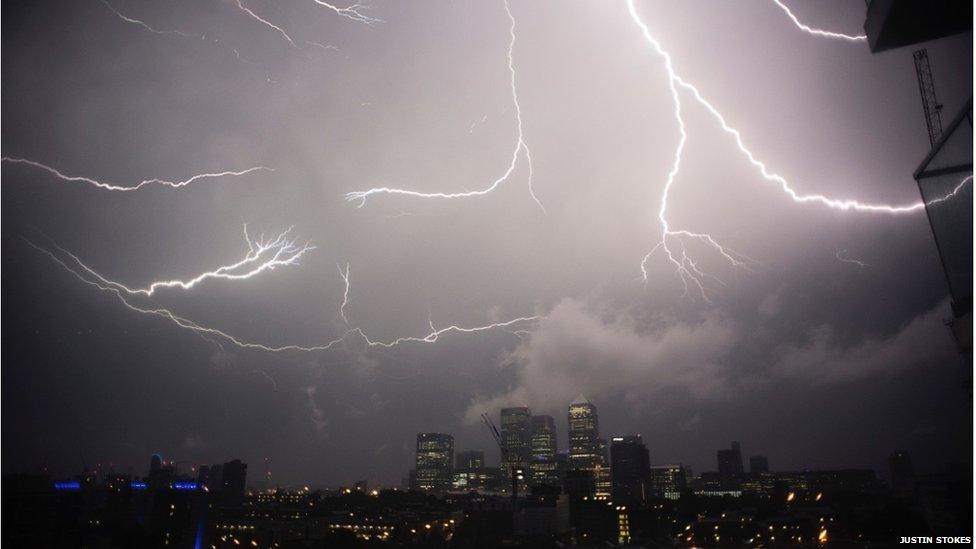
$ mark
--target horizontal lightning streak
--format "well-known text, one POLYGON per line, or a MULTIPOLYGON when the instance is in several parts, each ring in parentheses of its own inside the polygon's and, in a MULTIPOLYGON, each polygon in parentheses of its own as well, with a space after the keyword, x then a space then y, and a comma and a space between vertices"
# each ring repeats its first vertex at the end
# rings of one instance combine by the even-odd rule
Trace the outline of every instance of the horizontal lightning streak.
MULTIPOLYGON (((275 353, 293 351, 308 352, 323 351, 333 349, 355 334, 369 348, 390 348, 409 343, 435 343, 443 335, 452 333, 468 334, 519 327, 542 320, 544 316, 530 316, 514 318, 507 321, 472 327, 463 327, 454 325, 438 329, 432 329, 427 335, 400 337, 387 341, 371 339, 363 329, 357 327, 346 330, 342 335, 326 343, 309 346, 295 345, 269 345, 247 341, 221 330, 201 325, 177 314, 164 307, 146 307, 135 304, 131 299, 138 294, 127 293, 122 285, 108 279, 87 267, 82 265, 82 270, 91 276, 86 276, 53 252, 27 240, 27 243, 54 261, 76 278, 86 284, 113 295, 124 306, 133 312, 161 317, 170 321, 180 328, 194 332, 210 341, 211 337, 226 341, 242 349, 258 350, 275 353)), ((76 256, 58 248, 79 265, 76 256)))
POLYGON ((510 78, 510 85, 517 125, 517 138, 510 162, 504 173, 484 189, 472 191, 447 193, 441 192, 422 192, 399 188, 383 187, 378 187, 363 191, 350 192, 346 194, 346 200, 352 202, 359 202, 358 207, 363 207, 368 197, 378 194, 387 194, 408 196, 416 198, 433 199, 456 199, 483 196, 492 192, 510 177, 517 165, 520 153, 524 153, 528 170, 528 189, 531 197, 545 214, 546 210, 534 192, 532 185, 533 169, 530 151, 524 139, 522 115, 516 87, 516 74, 513 53, 516 37, 516 21, 511 11, 507 0, 504 0, 504 7, 510 22, 509 32, 510 38, 507 55, 510 78))
POLYGON ((120 19, 126 22, 140 26, 150 32, 162 35, 175 34, 187 38, 203 38, 201 35, 193 34, 177 30, 161 30, 153 27, 143 21, 126 15, 122 13, 106 0, 101 0, 102 3, 120 19))
POLYGON ((859 42, 866 41, 867 37, 864 35, 851 35, 840 33, 832 32, 810 27, 800 21, 786 5, 780 0, 772 0, 777 6, 783 10, 792 21, 796 27, 810 34, 826 38, 843 40, 853 42, 859 42))
POLYGON ((259 171, 275 171, 270 168, 262 166, 251 167, 244 170, 197 174, 185 180, 175 182, 156 178, 144 180, 134 186, 122 186, 104 182, 87 177, 67 175, 52 167, 39 162, 27 159, 3 156, 0 160, 5 162, 28 165, 45 171, 64 181, 73 182, 84 182, 103 190, 114 191, 134 191, 148 185, 157 185, 178 188, 186 186, 203 179, 218 178, 230 176, 241 176, 259 171))
POLYGON ((234 263, 222 266, 214 270, 207 271, 187 280, 166 280, 154 282, 143 288, 131 288, 123 284, 107 279, 84 263, 74 254, 58 246, 58 249, 77 263, 83 270, 103 283, 119 289, 130 295, 140 294, 151 297, 160 289, 176 288, 188 290, 208 279, 241 280, 248 279, 281 266, 297 265, 302 255, 316 248, 307 243, 301 246, 287 238, 291 228, 281 233, 273 241, 266 241, 262 238, 257 241, 251 241, 244 226, 244 235, 249 249, 245 257, 234 263), (268 251, 272 251, 269 257, 264 257, 268 251))

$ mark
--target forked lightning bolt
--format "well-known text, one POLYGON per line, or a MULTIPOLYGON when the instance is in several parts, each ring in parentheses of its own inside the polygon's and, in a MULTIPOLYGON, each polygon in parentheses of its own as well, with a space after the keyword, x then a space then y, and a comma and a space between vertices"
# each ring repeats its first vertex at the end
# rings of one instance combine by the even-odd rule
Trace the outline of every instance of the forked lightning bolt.
MULTIPOLYGON (((312 0, 318 5, 326 8, 345 18, 355 21, 367 24, 372 24, 382 21, 364 14, 362 10, 367 9, 369 7, 358 3, 344 8, 319 0, 312 0)), ((239 9, 247 14, 248 16, 269 28, 274 30, 287 40, 290 45, 297 49, 300 49, 296 42, 292 38, 283 28, 263 18, 256 13, 244 4, 242 0, 236 0, 236 4, 239 9)), ((306 43, 325 49, 334 49, 334 47, 306 41, 306 43)))
POLYGON ((786 5, 780 0, 773 0, 771 1, 784 11, 794 24, 798 28, 809 34, 825 38, 836 39, 854 42, 859 42, 866 41, 867 37, 864 35, 851 35, 833 32, 810 27, 800 21, 786 5))
POLYGON ((286 39, 290 45, 299 50, 299 47, 291 37, 280 27, 261 17, 249 8, 243 4, 243 0, 236 0, 236 4, 239 9, 244 12, 253 19, 276 31, 286 39))
POLYGON ((432 323, 430 332, 422 336, 399 337, 386 341, 371 339, 364 330, 358 327, 350 328, 336 338, 324 343, 308 346, 291 344, 287 345, 271 345, 247 341, 221 330, 201 325, 161 306, 141 306, 133 300, 145 298, 145 294, 127 291, 124 285, 110 280, 81 263, 74 255, 58 247, 59 255, 28 240, 28 244, 50 258, 79 280, 102 291, 112 294, 124 306, 134 312, 165 318, 180 328, 191 331, 211 342, 223 341, 244 349, 259 350, 274 353, 292 351, 309 352, 331 350, 355 335, 368 348, 390 348, 409 343, 436 343, 442 335, 453 333, 466 334, 525 327, 533 324, 545 318, 541 316, 518 317, 507 321, 472 327, 463 327, 454 325, 434 330, 432 323))
POLYGON ((510 85, 517 125, 517 133, 515 146, 508 167, 501 176, 496 179, 488 186, 480 190, 448 193, 440 192, 422 192, 399 188, 383 187, 372 188, 368 190, 351 192, 346 194, 346 200, 353 202, 358 202, 359 207, 364 206, 368 197, 380 194, 404 195, 417 198, 432 199, 455 199, 482 196, 491 193, 510 177, 517 165, 520 154, 524 153, 528 172, 528 189, 532 198, 544 213, 545 209, 534 192, 532 185, 533 169, 530 151, 524 139, 522 115, 516 87, 516 74, 513 53, 516 37, 516 21, 511 11, 507 0, 504 0, 504 7, 510 23, 509 31, 510 37, 507 55, 510 78, 510 85))
POLYGON ((142 288, 132 288, 120 283, 107 279, 84 263, 75 255, 59 247, 58 249, 74 261, 87 273, 102 283, 116 288, 130 295, 140 294, 149 297, 153 296, 157 290, 174 288, 188 290, 209 279, 238 280, 245 280, 282 266, 298 265, 300 258, 315 247, 308 244, 300 245, 288 238, 291 228, 281 233, 274 240, 265 240, 263 234, 256 242, 250 239, 245 225, 244 236, 248 246, 248 251, 243 258, 238 261, 198 275, 186 280, 167 280, 155 281, 142 288))
POLYGON ((326 8, 345 18, 355 21, 367 24, 371 24, 381 22, 381 20, 366 15, 361 11, 370 7, 357 3, 344 8, 341 8, 321 0, 312 0, 317 4, 326 8))
POLYGON ((83 182, 103 190, 114 191, 135 191, 150 185, 157 185, 178 188, 186 186, 201 180, 231 176, 240 176, 259 171, 275 171, 270 168, 262 166, 253 167, 238 171, 233 170, 210 173, 197 174, 185 180, 179 181, 172 181, 155 178, 141 181, 137 184, 129 186, 118 185, 101 181, 88 177, 67 175, 52 167, 36 161, 20 158, 3 156, 0 160, 11 163, 27 165, 43 170, 64 181, 71 182, 83 182))
MULTIPOLYGON (((734 266, 744 266, 749 259, 721 244, 708 234, 670 228, 667 216, 668 196, 681 167, 682 154, 687 138, 683 116, 680 89, 688 93, 717 120, 721 128, 733 138, 739 150, 758 171, 765 180, 776 185, 795 202, 818 204, 836 210, 893 214, 903 214, 919 211, 925 208, 926 203, 921 201, 902 205, 864 203, 853 199, 838 199, 819 194, 806 194, 796 191, 784 177, 769 170, 764 162, 758 160, 751 150, 746 147, 739 131, 728 124, 725 118, 701 93, 696 87, 682 78, 674 69, 671 56, 654 37, 637 12, 634 0, 625 0, 630 16, 654 51, 663 58, 673 103, 674 115, 679 131, 679 138, 672 165, 663 188, 658 217, 662 230, 660 240, 641 262, 641 271, 645 282, 647 278, 646 264, 652 254, 660 249, 673 265, 687 292, 690 283, 698 289, 703 299, 707 299, 702 273, 683 248, 680 254, 671 249, 670 242, 684 238, 699 242, 712 249, 734 266)), ((972 178, 965 180, 949 195, 954 194, 972 178)), ((948 196, 930 202, 945 200, 948 196)))

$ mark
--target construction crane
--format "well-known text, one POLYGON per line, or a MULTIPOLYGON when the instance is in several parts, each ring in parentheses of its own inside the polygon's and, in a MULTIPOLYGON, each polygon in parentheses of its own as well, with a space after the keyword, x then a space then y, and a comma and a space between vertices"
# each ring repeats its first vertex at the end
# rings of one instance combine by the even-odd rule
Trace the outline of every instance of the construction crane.
POLYGON ((930 143, 933 148, 941 137, 943 132, 941 116, 943 105, 939 103, 936 94, 928 56, 927 49, 923 48, 913 52, 915 66, 930 143))
MULTIPOLYGON (((489 431, 499 448, 502 462, 508 461, 506 449, 501 435, 498 429, 492 420, 488 413, 481 413, 481 419, 489 431)), ((510 462, 510 474, 512 485, 512 490, 513 510, 518 494, 518 484, 523 475, 514 462, 510 462)))

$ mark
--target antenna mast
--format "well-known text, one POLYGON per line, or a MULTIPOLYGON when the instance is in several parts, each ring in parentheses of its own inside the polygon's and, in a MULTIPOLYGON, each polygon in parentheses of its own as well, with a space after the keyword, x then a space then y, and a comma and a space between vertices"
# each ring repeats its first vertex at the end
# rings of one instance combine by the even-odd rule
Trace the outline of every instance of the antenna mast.
POLYGON ((943 132, 941 116, 943 105, 938 102, 935 91, 927 50, 923 48, 913 52, 915 66, 930 143, 933 147, 941 137, 943 132))

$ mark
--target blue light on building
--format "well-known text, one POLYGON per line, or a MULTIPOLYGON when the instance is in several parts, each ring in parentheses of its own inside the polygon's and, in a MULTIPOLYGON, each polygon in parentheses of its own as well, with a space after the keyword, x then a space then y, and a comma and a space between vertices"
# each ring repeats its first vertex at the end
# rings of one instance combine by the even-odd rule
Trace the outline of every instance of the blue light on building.
POLYGON ((130 484, 131 489, 136 490, 143 490, 147 489, 147 485, 145 482, 139 481, 132 481, 130 484))
POLYGON ((177 481, 172 484, 172 488, 176 490, 181 490, 188 491, 197 490, 198 486, 197 482, 185 481, 177 481))
POLYGON ((54 482, 54 489, 60 491, 79 491, 81 488, 81 483, 78 481, 64 481, 60 482, 54 482))

